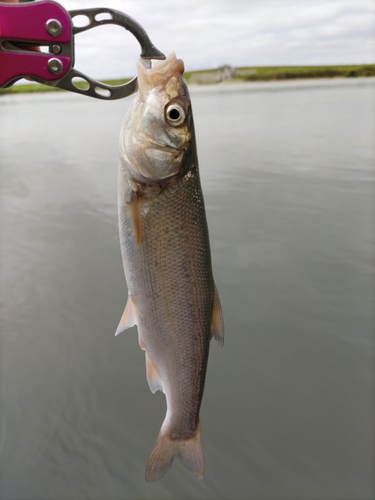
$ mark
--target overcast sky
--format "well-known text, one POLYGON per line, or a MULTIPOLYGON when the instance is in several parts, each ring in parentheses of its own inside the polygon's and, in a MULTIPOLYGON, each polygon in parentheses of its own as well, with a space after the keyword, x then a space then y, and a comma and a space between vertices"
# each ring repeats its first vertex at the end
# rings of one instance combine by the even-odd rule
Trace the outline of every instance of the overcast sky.
MULTIPOLYGON (((226 63, 236 66, 267 65, 325 64, 375 63, 374 33, 375 29, 375 0, 59 0, 67 10, 91 7, 108 7, 123 11, 134 18, 145 28, 156 47, 166 54, 175 51, 178 57, 184 59, 186 70, 210 68, 226 63)), ((104 26, 76 36, 76 68, 93 77, 100 78, 112 78, 133 75, 135 70, 134 59, 140 55, 139 46, 134 37, 121 28, 104 26)))

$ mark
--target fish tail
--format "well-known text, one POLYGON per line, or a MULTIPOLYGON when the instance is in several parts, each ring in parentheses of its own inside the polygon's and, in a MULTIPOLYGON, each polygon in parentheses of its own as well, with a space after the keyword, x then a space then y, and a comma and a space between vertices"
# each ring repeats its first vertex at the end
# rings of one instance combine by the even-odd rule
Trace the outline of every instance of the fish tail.
POLYGON ((173 439, 166 433, 161 433, 158 438, 152 451, 146 469, 146 482, 153 482, 163 477, 169 470, 173 463, 174 459, 178 459, 182 463, 185 468, 194 473, 203 480, 205 464, 200 439, 200 425, 198 424, 195 434, 187 440, 179 440, 173 439))

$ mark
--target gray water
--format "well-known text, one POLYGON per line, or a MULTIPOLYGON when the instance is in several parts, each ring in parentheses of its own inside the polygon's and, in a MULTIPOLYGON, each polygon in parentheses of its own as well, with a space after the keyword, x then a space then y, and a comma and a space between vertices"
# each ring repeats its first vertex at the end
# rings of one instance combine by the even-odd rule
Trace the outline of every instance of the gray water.
POLYGON ((224 499, 307 500, 372 499, 374 488, 374 79, 255 84, 191 88, 202 180, 210 232, 215 277, 224 310, 227 336, 223 350, 213 341, 201 414, 206 473, 202 482, 177 463, 162 481, 149 485, 144 482, 145 465, 165 414, 165 397, 160 393, 152 395, 145 380, 144 354, 139 348, 135 328, 114 338, 127 294, 119 249, 116 200, 117 143, 120 126, 130 100, 108 103, 65 94, 0 96, 1 308, 1 383, 0 500, 224 499))

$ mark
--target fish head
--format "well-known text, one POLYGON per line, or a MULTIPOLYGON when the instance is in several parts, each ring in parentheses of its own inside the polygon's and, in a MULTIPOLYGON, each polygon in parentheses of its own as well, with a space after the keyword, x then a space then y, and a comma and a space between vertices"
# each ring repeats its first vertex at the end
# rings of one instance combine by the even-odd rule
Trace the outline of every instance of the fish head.
POLYGON ((174 53, 164 60, 156 62, 151 68, 151 62, 141 59, 137 62, 138 72, 138 92, 126 116, 120 136, 120 158, 124 166, 129 170, 132 177, 139 181, 151 184, 165 182, 178 175, 184 170, 184 157, 189 149, 193 133, 193 123, 190 99, 186 83, 183 78, 184 66, 182 60, 177 59, 174 53))

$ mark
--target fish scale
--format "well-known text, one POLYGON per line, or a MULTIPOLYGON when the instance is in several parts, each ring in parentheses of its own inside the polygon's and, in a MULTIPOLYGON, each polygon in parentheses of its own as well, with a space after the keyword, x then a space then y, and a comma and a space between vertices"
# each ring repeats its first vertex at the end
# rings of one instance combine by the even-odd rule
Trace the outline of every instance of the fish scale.
POLYGON ((209 238, 199 174, 192 113, 187 87, 182 78, 183 63, 170 55, 156 70, 138 67, 139 94, 132 104, 125 119, 120 140, 119 193, 119 220, 121 249, 129 296, 117 333, 136 324, 141 348, 145 350, 147 378, 152 391, 161 390, 166 394, 167 413, 147 466, 146 481, 153 481, 163 476, 169 469, 176 458, 201 478, 204 472, 204 460, 200 442, 199 411, 203 395, 210 341, 213 336, 223 344, 223 325, 221 309, 212 273, 209 238), (170 106, 185 117, 179 128, 174 124, 168 128, 166 113, 170 106), (170 154, 174 147, 177 153, 170 154), (164 156, 163 143, 167 151, 164 156))

